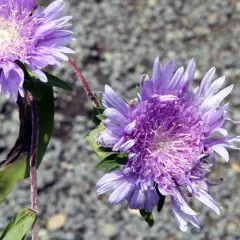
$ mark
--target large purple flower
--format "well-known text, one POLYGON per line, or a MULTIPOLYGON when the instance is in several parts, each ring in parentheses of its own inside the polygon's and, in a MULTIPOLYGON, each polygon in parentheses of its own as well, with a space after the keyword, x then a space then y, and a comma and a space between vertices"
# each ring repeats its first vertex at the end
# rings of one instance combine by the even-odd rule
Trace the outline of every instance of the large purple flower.
POLYGON ((229 156, 225 147, 236 148, 233 141, 240 141, 240 137, 227 137, 227 132, 223 127, 226 120, 231 120, 228 116, 228 104, 221 104, 222 100, 231 92, 233 85, 220 91, 226 78, 222 77, 214 81, 215 68, 211 68, 204 77, 199 87, 193 91, 189 90, 193 80, 195 71, 195 61, 191 60, 186 69, 182 67, 175 71, 175 60, 169 61, 163 69, 156 57, 151 78, 146 75, 142 76, 140 82, 140 92, 137 97, 128 104, 119 97, 109 86, 105 86, 105 92, 101 93, 103 106, 107 109, 104 112, 106 119, 102 121, 106 129, 101 132, 97 140, 100 146, 128 154, 128 161, 121 169, 109 173, 102 177, 97 184, 97 193, 102 194, 108 191, 112 192, 109 198, 110 203, 120 203, 127 199, 130 209, 143 209, 147 212, 152 212, 159 199, 157 188, 161 194, 170 196, 173 210, 179 226, 182 231, 186 231, 188 220, 196 229, 200 228, 196 218, 198 214, 190 208, 184 195, 183 190, 188 192, 220 215, 219 207, 209 193, 206 177, 214 163, 214 152, 216 152, 228 162, 229 156), (223 137, 216 137, 217 132, 223 137))
POLYGON ((28 64, 28 66, 42 82, 47 82, 47 78, 41 70, 48 65, 59 65, 59 60, 67 60, 65 53, 70 53, 73 51, 63 45, 65 45, 73 40, 72 32, 67 30, 62 29, 67 21, 72 17, 67 16, 59 18, 64 8, 65 3, 61 0, 55 1, 44 10, 39 6, 34 10, 36 0, 0 0, 0 91, 4 93, 6 97, 12 96, 15 100, 17 98, 18 92, 23 96, 23 88, 24 74, 18 63, 28 64))

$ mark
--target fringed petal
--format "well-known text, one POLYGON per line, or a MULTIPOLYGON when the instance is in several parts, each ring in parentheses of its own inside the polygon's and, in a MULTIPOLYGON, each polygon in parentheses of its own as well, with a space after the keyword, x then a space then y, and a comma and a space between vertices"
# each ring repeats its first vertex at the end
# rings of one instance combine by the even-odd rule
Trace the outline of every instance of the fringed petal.
POLYGON ((216 71, 215 67, 214 67, 210 69, 206 74, 201 82, 200 86, 196 95, 195 103, 196 101, 196 103, 200 101, 202 100, 200 99, 204 99, 205 94, 206 90, 208 90, 210 85, 212 82, 212 80, 215 74, 215 70, 216 71))
POLYGON ((229 95, 232 90, 234 85, 231 85, 226 88, 222 90, 215 95, 208 99, 205 99, 201 105, 200 104, 200 109, 203 111, 208 111, 210 109, 216 109, 223 100, 229 95))
POLYGON ((125 116, 128 116, 129 112, 129 106, 124 102, 122 98, 117 95, 110 86, 106 85, 105 86, 105 92, 103 92, 102 101, 103 106, 106 108, 114 108, 119 111, 119 112, 125 116))
POLYGON ((220 215, 220 210, 216 202, 207 191, 206 189, 203 189, 199 183, 193 183, 191 186, 193 190, 193 193, 194 197, 195 197, 204 204, 213 210, 216 214, 220 215))
POLYGON ((101 143, 101 146, 108 148, 112 148, 119 140, 119 136, 116 135, 107 131, 107 130, 101 132, 96 140, 100 145, 101 143))
POLYGON ((2 92, 7 98, 9 97, 13 97, 13 98, 16 102, 18 95, 19 92, 22 97, 23 97, 24 93, 23 90, 24 74, 22 70, 17 64, 10 62, 5 62, 7 63, 0 64, 0 68, 2 68, 2 71, 0 77, 0 92, 2 92))
POLYGON ((177 222, 181 231, 186 232, 188 229, 187 224, 188 220, 195 228, 200 229, 199 223, 198 222, 196 218, 197 213, 194 212, 188 205, 184 196, 180 189, 177 191, 176 192, 176 196, 171 196, 171 200, 173 211, 176 217, 177 221, 177 222), (185 210, 188 209, 188 211, 185 210))
POLYGON ((194 78, 194 76, 196 69, 196 64, 194 59, 195 58, 191 59, 186 69, 185 74, 186 72, 188 77, 185 87, 188 88, 190 86, 194 78))
POLYGON ((162 83, 163 74, 161 65, 159 61, 159 57, 157 57, 154 62, 152 73, 152 75, 151 79, 153 82, 153 84, 154 92, 158 93, 160 91, 160 87, 162 83))

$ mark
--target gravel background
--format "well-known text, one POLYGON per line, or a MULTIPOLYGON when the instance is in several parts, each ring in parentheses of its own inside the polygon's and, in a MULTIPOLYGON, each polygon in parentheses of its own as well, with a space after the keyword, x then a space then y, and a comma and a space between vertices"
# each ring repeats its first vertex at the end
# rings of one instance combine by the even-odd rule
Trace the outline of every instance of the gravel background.
MULTIPOLYGON (((205 72, 215 64, 217 71, 217 76, 225 75, 227 80, 226 86, 232 83, 237 84, 230 98, 233 119, 240 119, 240 83, 240 1, 236 0, 181 0, 86 0, 82 1, 70 0, 67 3, 66 13, 73 16, 72 25, 77 40, 71 46, 77 53, 73 56, 93 90, 102 90, 105 83, 109 84, 120 94, 129 98, 133 97, 135 86, 143 72, 151 72, 152 64, 155 57, 159 54, 162 64, 172 57, 176 57, 178 64, 186 66, 187 62, 194 56, 197 63, 196 79, 200 80, 205 72)), ((97 197, 95 191, 95 184, 104 173, 93 168, 99 161, 87 145, 84 137, 93 127, 91 120, 91 114, 92 106, 87 100, 79 82, 67 64, 63 64, 61 69, 54 69, 54 73, 66 80, 74 87, 75 91, 71 93, 57 90, 55 125, 54 135, 49 146, 48 151, 38 173, 40 225, 40 240, 148 240, 165 239, 169 240, 180 239, 219 239, 223 240, 240 239, 240 192, 239 188, 240 172, 239 153, 232 151, 230 163, 224 163, 222 159, 218 160, 217 167, 210 177, 215 181, 224 176, 223 184, 212 189, 212 194, 222 207, 220 217, 196 200, 192 202, 194 208, 200 212, 199 220, 202 226, 201 232, 197 234, 191 232, 185 233, 180 232, 176 225, 175 220, 168 200, 161 214, 155 213, 156 224, 150 229, 135 211, 129 211, 125 205, 119 205, 111 206, 107 204, 107 195, 97 197)), ((18 120, 18 112, 14 103, 0 96, 0 159, 4 157, 16 139, 19 125, 18 120)), ((8 220, 14 216, 20 208, 30 206, 29 195, 29 181, 25 180, 19 183, 0 208, 0 229, 4 228, 8 220)), ((240 134, 240 126, 229 125, 230 134, 240 134)), ((43 3, 49 4, 49 0, 43 3)))

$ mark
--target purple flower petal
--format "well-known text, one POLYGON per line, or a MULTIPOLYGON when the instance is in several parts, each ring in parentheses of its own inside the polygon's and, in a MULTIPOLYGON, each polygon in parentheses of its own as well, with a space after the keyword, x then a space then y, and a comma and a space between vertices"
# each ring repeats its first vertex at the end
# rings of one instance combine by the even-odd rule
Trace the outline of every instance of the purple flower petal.
POLYGON ((222 157, 223 157, 226 162, 230 161, 229 160, 229 154, 225 147, 224 147, 220 145, 216 145, 211 147, 213 148, 212 149, 216 152, 222 157))
POLYGON ((45 9, 42 14, 44 16, 40 16, 47 19, 46 20, 50 19, 51 20, 56 18, 60 15, 64 8, 65 4, 63 0, 57 0, 52 3, 46 8, 45 9), (54 17, 51 17, 52 16, 54 17))
POLYGON ((169 81, 168 88, 170 90, 174 90, 176 89, 181 90, 181 86, 180 88, 181 81, 183 77, 184 69, 183 67, 182 67, 178 69, 175 73, 171 80, 169 81))
POLYGON ((134 121, 130 123, 125 127, 124 132, 127 134, 132 134, 132 132, 133 132, 136 125, 136 121, 134 121))
POLYGON ((140 209, 138 210, 144 209, 145 197, 145 196, 142 190, 138 187, 139 188, 135 188, 135 189, 132 196, 130 197, 129 204, 129 208, 134 209, 140 209))
POLYGON ((211 83, 214 76, 216 70, 214 66, 213 68, 210 69, 204 77, 199 88, 198 93, 196 97, 196 100, 199 101, 199 99, 203 99, 204 97, 205 91, 210 88, 209 87, 211 83))
POLYGON ((215 201, 210 195, 207 191, 202 188, 197 184, 192 184, 192 187, 194 191, 194 196, 200 201, 206 205, 214 211, 216 212, 216 214, 220 215, 220 212, 219 207, 218 207, 216 202, 215 201))
POLYGON ((128 198, 129 194, 131 194, 132 187, 132 183, 130 182, 124 182, 116 188, 112 193, 109 198, 108 202, 114 204, 120 203, 128 198))
POLYGON ((46 76, 43 72, 44 71, 42 71, 38 69, 35 69, 31 71, 43 82, 48 82, 48 80, 46 76))
POLYGON ((142 82, 140 83, 142 87, 140 89, 140 93, 142 101, 144 101, 150 99, 151 97, 154 93, 153 81, 149 79, 150 80, 146 80, 149 78, 144 78, 146 79, 141 79, 142 82))
POLYGON ((124 181, 123 179, 124 177, 122 171, 118 170, 117 170, 110 173, 106 174, 98 181, 97 186, 97 194, 102 194, 109 191, 113 191, 115 189, 124 181))
POLYGON ((123 144, 121 146, 119 150, 122 152, 126 152, 131 148, 133 147, 136 142, 137 141, 130 139, 132 140, 129 140, 123 144))
POLYGON ((187 223, 188 221, 195 227, 199 229, 200 227, 197 221, 196 216, 197 214, 192 210, 191 210, 186 201, 180 189, 180 191, 178 192, 176 192, 176 197, 171 196, 171 200, 173 211, 175 215, 180 229, 185 232, 186 231, 188 230, 187 223))
POLYGON ((168 62, 166 64, 163 71, 163 83, 161 87, 164 89, 166 89, 170 81, 173 76, 173 75, 175 68, 175 59, 171 60, 168 62))
POLYGON ((18 65, 14 63, 8 62, 7 62, 3 64, 0 64, 0 66, 2 69, 2 71, 0 77, 0 91, 3 92, 6 97, 13 97, 13 98, 16 102, 18 95, 19 92, 22 97, 24 94, 22 89, 23 89, 24 74, 20 67, 18 67, 18 65))
POLYGON ((159 200, 159 197, 155 189, 153 189, 149 188, 146 193, 146 198, 145 202, 144 209, 146 212, 152 212, 154 207, 156 206, 159 200))
POLYGON ((160 91, 160 87, 162 83, 161 81, 163 80, 162 77, 163 77, 162 68, 159 61, 159 57, 157 57, 154 62, 152 73, 152 78, 151 78, 153 82, 153 88, 155 89, 155 93, 156 92, 160 91))
POLYGON ((108 108, 103 112, 105 113, 103 113, 105 117, 107 117, 110 121, 115 123, 119 125, 120 126, 124 126, 126 121, 127 120, 125 116, 121 114, 122 113, 114 108, 108 108))
POLYGON ((116 135, 107 131, 104 131, 100 133, 97 139, 97 142, 102 145, 102 146, 107 148, 112 147, 119 141, 119 136, 116 135))
POLYGON ((105 108, 114 108, 124 115, 127 116, 128 116, 129 108, 127 104, 116 94, 110 86, 106 85, 105 86, 105 92, 103 93, 102 102, 102 103, 105 108))
POLYGON ((121 125, 117 123, 115 123, 108 119, 104 120, 102 120, 102 121, 104 125, 108 130, 108 131, 113 133, 117 136, 120 136, 121 137, 123 133, 124 129, 124 126, 121 125))
POLYGON ((196 69, 196 64, 194 59, 191 59, 191 60, 188 65, 186 69, 186 72, 188 76, 188 80, 187 85, 188 87, 192 82, 194 78, 194 76, 196 69))
POLYGON ((204 100, 200 107, 201 110, 206 111, 210 109, 214 109, 218 107, 221 102, 222 102, 224 98, 228 96, 232 90, 234 85, 231 85, 229 86, 218 93, 212 97, 208 99, 206 99, 204 100))
POLYGON ((98 194, 102 194, 108 191, 113 191, 109 198, 109 202, 114 204, 119 203, 123 201, 128 198, 128 197, 131 193, 134 185, 135 178, 133 177, 129 177, 125 176, 121 170, 117 170, 103 176, 99 181, 97 184, 97 192, 98 194))

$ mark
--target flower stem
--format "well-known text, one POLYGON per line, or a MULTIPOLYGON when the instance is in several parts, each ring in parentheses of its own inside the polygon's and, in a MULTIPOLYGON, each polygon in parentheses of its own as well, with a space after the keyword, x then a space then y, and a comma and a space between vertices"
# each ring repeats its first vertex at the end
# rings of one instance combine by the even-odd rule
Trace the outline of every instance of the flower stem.
POLYGON ((69 58, 68 64, 69 62, 69 64, 75 72, 80 80, 81 80, 83 87, 89 98, 92 102, 95 107, 100 107, 99 103, 94 94, 90 88, 86 80, 81 72, 71 59, 69 58))
MULTIPOLYGON (((36 212, 38 211, 37 196, 37 158, 38 138, 39 131, 38 116, 36 101, 30 92, 27 93, 27 98, 30 104, 31 108, 32 128, 31 148, 30 159, 30 176, 31 196, 31 206, 32 210, 36 212)), ((37 218, 33 226, 32 235, 32 240, 38 240, 38 227, 37 218)))

